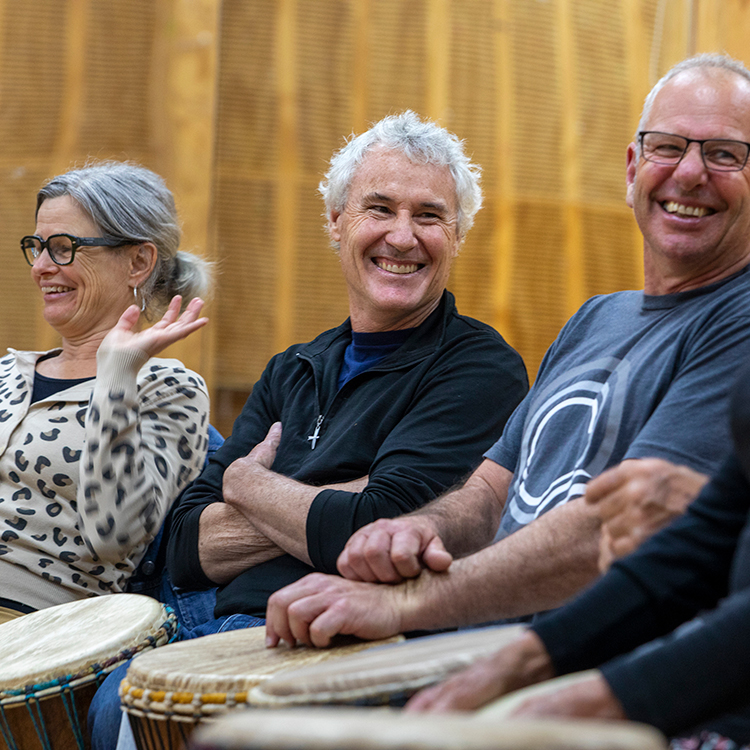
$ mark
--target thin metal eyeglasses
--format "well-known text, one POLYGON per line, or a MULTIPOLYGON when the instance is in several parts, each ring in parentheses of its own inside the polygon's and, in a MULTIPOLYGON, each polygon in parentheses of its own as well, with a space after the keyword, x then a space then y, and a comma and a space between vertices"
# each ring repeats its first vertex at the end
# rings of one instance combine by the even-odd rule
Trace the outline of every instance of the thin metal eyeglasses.
POLYGON ((723 172, 741 171, 746 165, 750 151, 750 143, 728 139, 692 139, 679 135, 655 131, 640 131, 638 135, 642 156, 647 160, 654 163, 675 166, 681 161, 691 143, 699 144, 704 165, 708 170, 723 172))
POLYGON ((37 236, 24 236, 21 240, 21 248, 28 265, 33 266, 35 260, 47 249, 51 259, 55 264, 63 266, 71 264, 79 247, 117 247, 131 244, 122 240, 107 239, 102 237, 92 238, 83 238, 68 234, 62 233, 51 235, 45 240, 37 236))

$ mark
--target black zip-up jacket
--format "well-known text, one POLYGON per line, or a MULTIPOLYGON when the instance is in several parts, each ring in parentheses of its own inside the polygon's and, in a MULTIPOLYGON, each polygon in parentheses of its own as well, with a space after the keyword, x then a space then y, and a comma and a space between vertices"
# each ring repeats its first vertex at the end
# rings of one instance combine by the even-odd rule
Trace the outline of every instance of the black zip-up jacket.
POLYGON ((403 345, 371 369, 357 375, 338 390, 337 379, 352 330, 349 321, 305 344, 293 346, 272 358, 234 425, 232 434, 175 508, 167 561, 175 585, 193 590, 215 585, 204 575, 198 560, 199 515, 208 504, 222 500, 223 470, 263 440, 272 422, 282 421, 282 438, 271 470, 313 486, 354 480, 368 474, 370 482, 362 493, 323 489, 312 502, 306 529, 308 549, 314 568, 287 554, 246 570, 218 591, 215 616, 238 613, 264 617, 267 598, 275 591, 315 570, 334 574, 337 557, 355 530, 379 518, 398 516, 422 506, 464 478, 480 462, 482 453, 500 437, 505 421, 529 389, 522 358, 490 326, 457 313, 453 296, 446 291, 437 309, 409 337, 403 345))

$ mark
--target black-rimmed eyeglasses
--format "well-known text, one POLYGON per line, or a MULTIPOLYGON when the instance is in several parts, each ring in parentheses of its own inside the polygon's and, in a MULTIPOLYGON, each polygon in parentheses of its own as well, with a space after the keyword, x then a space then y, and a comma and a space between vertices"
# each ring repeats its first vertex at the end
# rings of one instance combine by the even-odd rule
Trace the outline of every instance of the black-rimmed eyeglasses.
POLYGON ((675 166, 681 161, 691 143, 699 143, 704 164, 707 170, 723 172, 740 171, 746 166, 750 152, 750 143, 735 140, 721 139, 692 139, 679 135, 655 131, 642 131, 638 133, 643 158, 654 163, 675 166))
POLYGON ((54 234, 43 240, 37 236, 26 236, 21 239, 21 247, 28 265, 33 266, 35 260, 47 249, 51 260, 58 265, 62 266, 71 264, 79 247, 117 247, 129 244, 128 242, 100 237, 96 238, 83 238, 68 234, 54 234))

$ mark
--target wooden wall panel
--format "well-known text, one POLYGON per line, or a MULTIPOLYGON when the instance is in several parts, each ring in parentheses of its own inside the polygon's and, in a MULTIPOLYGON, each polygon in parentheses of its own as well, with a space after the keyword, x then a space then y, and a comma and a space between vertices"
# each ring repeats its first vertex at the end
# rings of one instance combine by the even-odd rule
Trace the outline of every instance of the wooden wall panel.
POLYGON ((296 73, 299 81, 297 114, 300 148, 300 170, 314 179, 326 168, 327 156, 342 146, 344 137, 349 135, 353 130, 352 104, 354 83, 351 76, 354 59, 357 53, 354 43, 355 17, 351 4, 340 0, 327 0, 323 2, 310 2, 299 0, 296 6, 299 16, 297 32, 295 37, 296 73))
POLYGON ((155 25, 155 3, 151 0, 131 0, 113 3, 108 0, 89 0, 85 19, 77 24, 83 37, 79 48, 83 56, 83 67, 80 94, 76 97, 80 100, 81 112, 74 146, 76 155, 116 157, 144 161, 149 157, 149 81, 155 25))
POLYGON ((51 0, 39 1, 36 15, 29 14, 27 6, 7 0, 0 4, 0 137, 3 147, 0 151, 0 219, 3 230, 0 234, 0 256, 2 260, 5 293, 0 297, 0 352, 9 346, 34 349, 38 344, 38 293, 31 284, 28 267, 21 254, 18 239, 34 230, 34 197, 41 181, 48 175, 48 163, 60 136, 61 112, 66 95, 65 70, 58 55, 38 54, 37 50, 58 49, 67 29, 66 16, 60 3, 51 0), (33 53, 29 51, 29 40, 34 40, 33 53))
POLYGON ((566 227, 563 207, 550 202, 530 201, 519 201, 513 211, 516 230, 516 241, 512 250, 514 271, 510 294, 511 328, 503 333, 524 356, 527 366, 535 372, 543 354, 567 318, 564 282, 565 274, 565 256, 563 252, 566 227))
POLYGON ((276 67, 273 53, 276 27, 275 0, 225 0, 221 4, 221 26, 218 44, 219 58, 216 158, 216 179, 231 181, 233 175, 251 174, 267 179, 272 179, 278 166, 279 146, 277 138, 278 104, 276 89, 276 67))
POLYGON ((309 341, 324 330, 345 320, 348 316, 348 299, 340 268, 338 256, 331 246, 323 227, 322 202, 316 191, 317 183, 313 181, 300 184, 297 197, 299 210, 298 232, 295 243, 294 268, 299 280, 293 302, 295 323, 292 337, 295 342, 309 341))
POLYGON ((469 0, 450 4, 449 26, 450 60, 448 102, 440 122, 458 134, 466 143, 467 150, 473 161, 482 166, 482 182, 485 193, 484 207, 479 213, 463 247, 458 261, 454 263, 449 286, 466 309, 471 308, 473 315, 484 320, 492 320, 494 316, 494 298, 493 289, 496 246, 493 237, 494 226, 493 217, 494 210, 493 197, 498 181, 498 135, 495 123, 503 104, 497 95, 495 52, 496 23, 492 0, 469 0))
POLYGON ((67 18, 62 4, 54 0, 40 0, 36 7, 36 14, 30 14, 26 5, 5 0, 0 5, 0 73, 3 85, 0 91, 0 136, 3 142, 2 159, 18 161, 22 158, 33 158, 52 151, 59 133, 59 116, 63 101, 68 94, 65 85, 65 68, 58 54, 42 54, 43 50, 55 50, 64 54, 67 29, 67 18))
POLYGON ((508 0, 508 32, 512 49, 512 91, 508 92, 514 101, 514 116, 510 138, 510 156, 516 191, 522 197, 538 196, 547 198, 564 196, 563 168, 564 162, 562 131, 560 115, 563 104, 555 2, 529 3, 524 0, 508 0))
POLYGON ((609 203, 621 208, 625 195, 625 151, 634 131, 630 116, 628 93, 629 73, 627 66, 624 27, 625 19, 618 4, 605 4, 592 0, 572 4, 572 15, 576 64, 575 71, 578 92, 576 112, 578 148, 580 163, 580 195, 584 203, 609 203))
POLYGON ((596 294, 604 294, 624 289, 642 288, 641 244, 633 241, 635 232, 631 213, 626 207, 616 211, 594 206, 582 210, 582 244, 586 249, 583 273, 583 283, 584 297, 588 298, 596 294))
POLYGON ((522 353, 533 377, 544 351, 570 313, 586 296, 641 285, 640 238, 624 199, 624 150, 636 126, 643 97, 665 69, 692 51, 723 49, 749 63, 750 5, 746 0, 395 0, 81 0, 0 1, 0 216, 5 230, 0 241, 10 291, 0 299, 0 346, 47 346, 54 338, 40 321, 37 300, 18 248, 17 238, 33 228, 33 196, 42 180, 88 157, 135 159, 161 172, 176 195, 185 222, 185 246, 219 259, 220 275, 210 331, 183 347, 181 355, 204 371, 231 412, 275 351, 339 323, 348 309, 336 257, 328 244, 317 185, 331 154, 350 133, 387 114, 409 108, 435 118, 462 138, 484 171, 485 205, 454 267, 450 281, 462 311, 493 323, 522 353))
POLYGON ((218 294, 215 305, 216 355, 217 384, 220 388, 249 390, 275 350, 275 329, 279 306, 276 297, 277 268, 275 246, 278 186, 279 141, 276 137, 279 113, 276 61, 273 53, 276 28, 275 1, 260 2, 223 2, 222 7, 217 88, 217 113, 214 184, 216 239, 216 254, 219 260, 218 294))
POLYGON ((375 121, 388 114, 396 113, 409 108, 422 113, 426 111, 428 96, 427 86, 429 77, 426 65, 428 40, 425 35, 428 27, 427 15, 430 5, 426 0, 372 0, 368 21, 368 50, 369 58, 366 62, 369 69, 368 84, 368 105, 366 115, 368 121, 375 121))
POLYGON ((277 191, 273 180, 248 179, 233 175, 230 180, 218 181, 216 189, 217 256, 218 260, 219 286, 217 298, 214 304, 215 315, 210 324, 216 327, 217 343, 216 377, 218 388, 249 390, 274 352, 274 331, 277 312, 277 301, 275 297, 276 261, 272 243, 273 233, 273 216, 277 191))
POLYGON ((4 293, 0 297, 0 353, 9 347, 20 349, 34 349, 40 346, 38 323, 40 316, 38 305, 38 292, 30 280, 30 269, 22 255, 19 242, 21 237, 34 232, 34 197, 39 186, 47 174, 45 168, 21 159, 14 163, 11 154, 9 159, 0 161, 0 251, 3 269, 2 273, 4 293))
MULTIPOLYGON (((150 37, 148 118, 144 118, 148 125, 149 164, 166 179, 174 194, 183 231, 181 248, 215 261, 213 199, 214 146, 216 141, 216 92, 220 7, 216 0, 163 0, 151 4, 154 30, 150 37)), ((202 373, 211 389, 214 385, 216 326, 212 324, 169 348, 163 355, 179 358, 189 367, 202 373)), ((209 304, 205 311, 210 319, 214 317, 215 305, 209 304)))

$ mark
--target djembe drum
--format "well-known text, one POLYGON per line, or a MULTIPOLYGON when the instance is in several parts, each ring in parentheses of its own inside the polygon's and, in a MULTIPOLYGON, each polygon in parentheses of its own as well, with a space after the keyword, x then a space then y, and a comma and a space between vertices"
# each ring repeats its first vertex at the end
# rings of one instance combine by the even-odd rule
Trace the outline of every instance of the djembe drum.
POLYGON ((137 746, 142 750, 159 750, 184 747, 197 724, 209 720, 238 707, 247 707, 247 692, 276 673, 304 665, 342 658, 384 642, 357 642, 325 649, 300 647, 292 649, 282 643, 275 649, 265 648, 265 628, 258 627, 216 634, 173 644, 152 654, 145 654, 132 662, 120 687, 121 704, 129 716, 137 746))
POLYGON ((168 643, 176 633, 176 618, 154 599, 134 594, 119 594, 92 598, 60 605, 29 614, 0 625, 0 739, 9 750, 84 750, 88 745, 86 718, 89 704, 99 684, 110 671, 140 652, 168 643))
POLYGON ((478 719, 473 714, 433 715, 416 715, 385 709, 367 709, 346 707, 330 708, 321 707, 313 709, 264 710, 237 712, 197 731, 192 746, 196 750, 667 750, 666 740, 653 728, 628 722, 611 722, 542 720, 532 721, 478 719))
POLYGON ((285 672, 265 681, 252 690, 249 697, 250 703, 257 706, 276 707, 313 704, 400 705, 419 689, 443 680, 451 674, 468 666, 478 659, 492 654, 519 636, 526 629, 520 625, 481 628, 418 638, 359 654, 346 658, 285 672))

